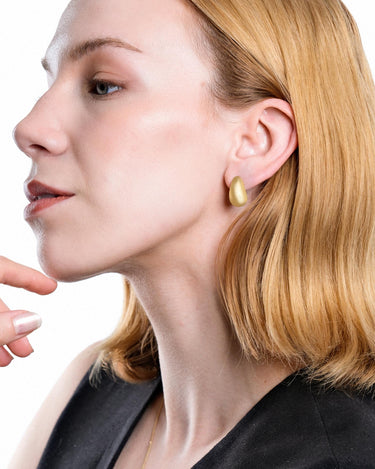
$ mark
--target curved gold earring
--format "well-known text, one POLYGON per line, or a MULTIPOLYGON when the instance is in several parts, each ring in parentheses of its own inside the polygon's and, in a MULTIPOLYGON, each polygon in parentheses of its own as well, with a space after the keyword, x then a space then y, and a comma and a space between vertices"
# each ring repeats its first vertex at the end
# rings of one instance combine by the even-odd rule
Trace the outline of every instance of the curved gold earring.
POLYGON ((229 193, 229 199, 232 205, 238 207, 244 206, 247 202, 248 199, 243 180, 239 176, 235 176, 237 177, 234 177, 231 183, 229 193))

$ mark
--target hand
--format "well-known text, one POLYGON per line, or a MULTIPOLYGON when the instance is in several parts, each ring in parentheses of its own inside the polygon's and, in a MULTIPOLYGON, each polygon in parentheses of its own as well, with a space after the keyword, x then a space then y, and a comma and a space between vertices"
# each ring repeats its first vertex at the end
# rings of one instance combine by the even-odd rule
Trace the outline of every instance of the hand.
MULTIPOLYGON (((37 315, 24 310, 11 311, 0 298, 0 367, 4 367, 10 364, 13 359, 12 355, 5 349, 4 344, 15 355, 21 357, 25 357, 31 354, 33 350, 26 336, 28 334, 39 327, 41 323, 40 317, 37 315)), ((21 288, 43 295, 53 292, 57 288, 57 283, 36 270, 27 267, 0 256, 0 283, 21 288)))

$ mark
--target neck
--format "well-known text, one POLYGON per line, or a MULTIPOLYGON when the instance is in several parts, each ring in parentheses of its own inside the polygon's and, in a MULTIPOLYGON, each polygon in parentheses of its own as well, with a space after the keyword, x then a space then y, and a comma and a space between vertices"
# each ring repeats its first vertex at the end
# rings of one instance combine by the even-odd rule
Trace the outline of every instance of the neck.
POLYGON ((254 361, 244 359, 238 345, 231 332, 214 285, 214 262, 207 263, 207 259, 200 261, 198 255, 192 263, 193 253, 189 253, 189 261, 181 265, 154 263, 155 268, 143 269, 141 275, 133 275, 131 281, 152 325, 157 339, 165 405, 165 415, 164 420, 166 441, 184 448, 196 446, 198 440, 202 446, 208 445, 225 434, 272 388, 293 371, 277 362, 260 364, 254 361))

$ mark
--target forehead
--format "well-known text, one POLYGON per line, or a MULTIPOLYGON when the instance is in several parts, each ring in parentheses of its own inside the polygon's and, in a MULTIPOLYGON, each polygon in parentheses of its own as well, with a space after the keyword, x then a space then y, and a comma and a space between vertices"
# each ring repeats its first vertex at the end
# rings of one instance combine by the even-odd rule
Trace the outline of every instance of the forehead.
POLYGON ((151 56, 173 51, 173 49, 192 48, 194 23, 194 16, 187 0, 72 0, 63 14, 54 37, 48 49, 46 57, 54 61, 70 48, 77 44, 100 37, 116 37, 151 56))

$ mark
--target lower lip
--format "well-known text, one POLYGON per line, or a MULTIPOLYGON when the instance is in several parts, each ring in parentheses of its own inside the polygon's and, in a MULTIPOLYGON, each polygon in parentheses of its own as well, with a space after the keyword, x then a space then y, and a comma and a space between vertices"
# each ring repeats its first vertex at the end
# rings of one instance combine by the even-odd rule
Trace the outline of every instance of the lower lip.
POLYGON ((26 220, 34 216, 40 212, 58 204, 72 197, 73 196, 58 196, 60 197, 50 198, 40 199, 32 202, 25 207, 24 213, 24 217, 26 220))

